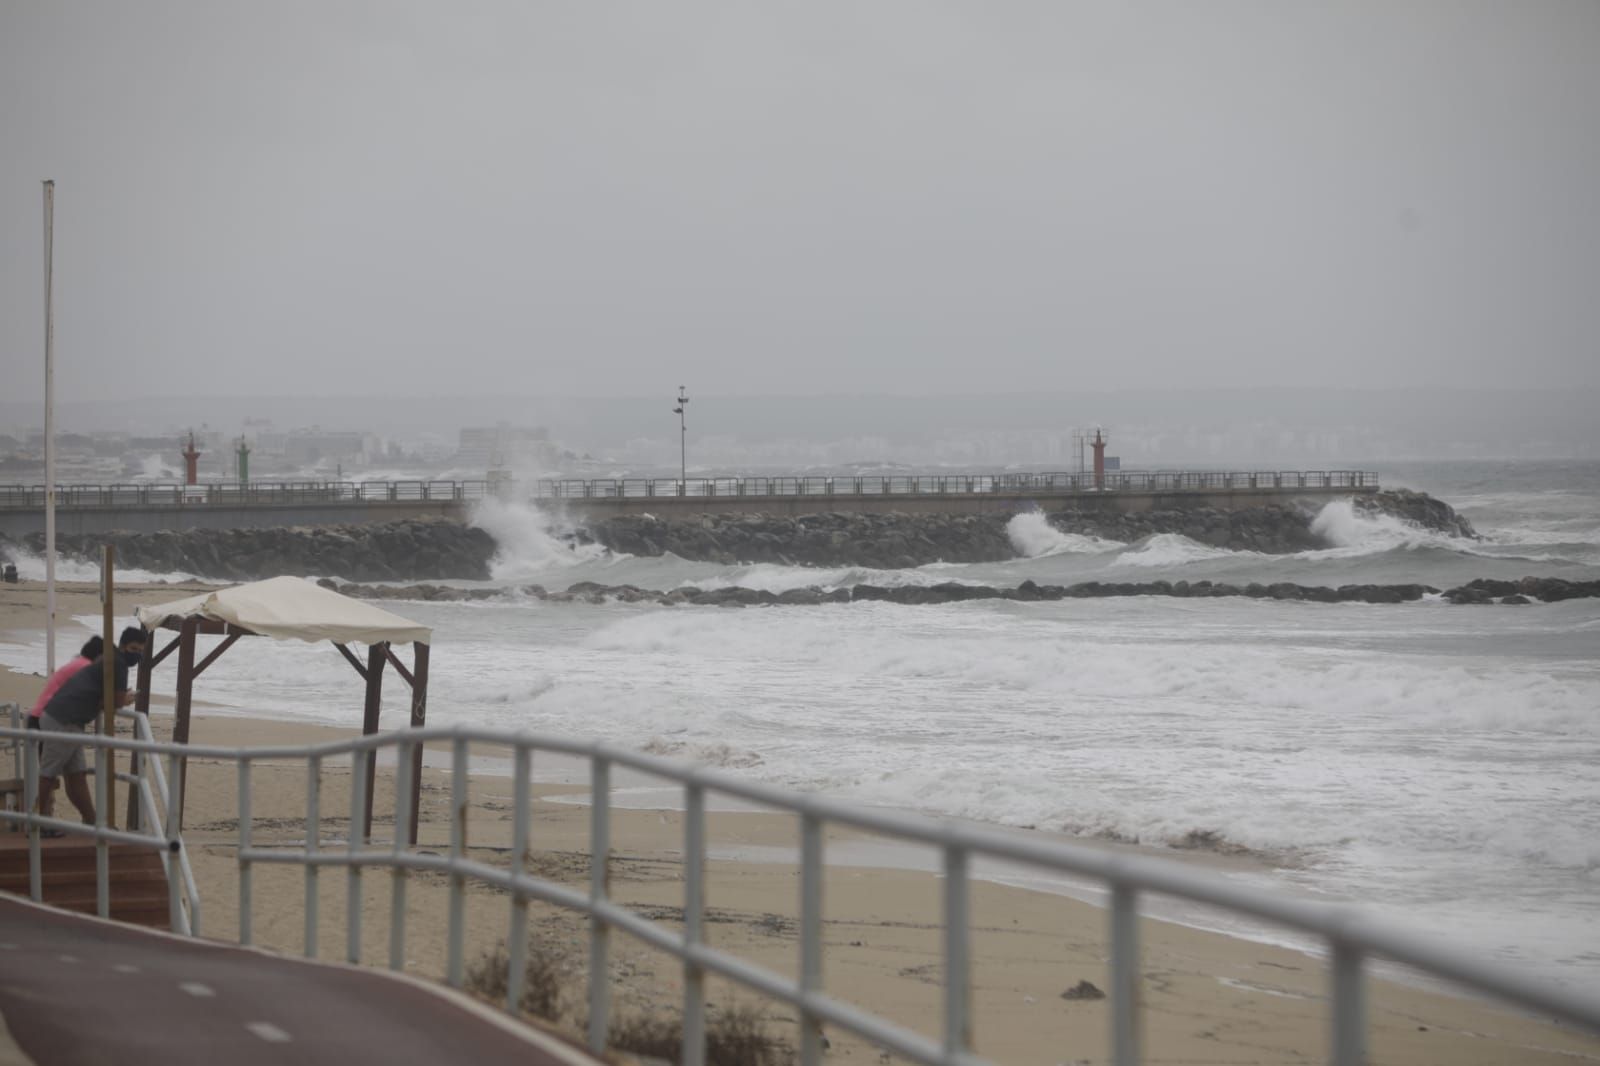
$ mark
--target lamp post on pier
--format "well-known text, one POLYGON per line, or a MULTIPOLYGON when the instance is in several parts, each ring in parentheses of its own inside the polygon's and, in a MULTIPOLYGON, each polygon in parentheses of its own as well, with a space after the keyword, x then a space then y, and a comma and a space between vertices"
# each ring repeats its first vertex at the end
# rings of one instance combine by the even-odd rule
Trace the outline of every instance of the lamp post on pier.
POLYGON ((679 496, 686 495, 686 408, 690 399, 686 394, 684 386, 680 385, 677 400, 677 406, 672 410, 680 416, 680 479, 678 491, 679 496))

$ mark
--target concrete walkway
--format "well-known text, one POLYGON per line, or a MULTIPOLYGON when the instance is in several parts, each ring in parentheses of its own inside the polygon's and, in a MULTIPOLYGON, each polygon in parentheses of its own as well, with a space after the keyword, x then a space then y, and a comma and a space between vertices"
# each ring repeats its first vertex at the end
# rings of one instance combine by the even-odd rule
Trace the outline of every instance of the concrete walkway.
POLYGON ((434 1066, 455 1062, 533 1066, 595 1066, 596 1060, 567 1044, 440 985, 375 970, 301 960, 136 928, 4 897, 0 899, 0 1064, 123 1066, 130 1062, 158 1062, 168 1066, 287 1064, 434 1066))

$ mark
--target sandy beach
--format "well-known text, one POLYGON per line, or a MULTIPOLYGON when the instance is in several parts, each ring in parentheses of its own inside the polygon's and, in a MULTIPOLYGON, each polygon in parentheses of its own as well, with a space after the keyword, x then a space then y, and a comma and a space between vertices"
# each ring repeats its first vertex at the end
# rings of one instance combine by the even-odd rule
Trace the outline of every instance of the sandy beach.
MULTIPOLYGON (((1321 962, 1302 953, 1148 919, 1141 928, 1145 1049, 1150 1062, 1231 1064, 1318 1061, 1327 1049, 1327 980, 1321 962)), ((978 1053, 999 1062, 1098 1063, 1107 1059, 1107 1001, 1062 997, 1082 981, 1108 988, 1106 912, 1065 896, 978 881, 973 898, 974 1032, 978 1053)), ((940 880, 932 874, 886 865, 830 865, 825 878, 825 984, 830 993, 937 1039, 940 1010, 940 880)), ((1477 1002, 1376 978, 1370 982, 1371 1062, 1405 1064, 1563 1063, 1600 1060, 1600 1040, 1477 1002)), ((797 820, 780 814, 725 811, 709 817, 709 862, 707 935, 713 944, 785 975, 797 966, 798 870, 783 856, 799 842, 797 820)), ((203 899, 203 934, 225 940, 237 935, 237 777, 233 765, 197 759, 190 763, 186 834, 203 899)), ((675 810, 615 810, 611 882, 614 898, 671 927, 681 919, 683 824, 675 810)), ((530 869, 565 885, 587 882, 589 814, 580 784, 537 784, 530 869)), ((612 944, 613 1001, 621 1012, 675 1011, 682 984, 672 961, 618 934, 612 944)), ((297 844, 304 837, 307 777, 304 764, 263 764, 254 773, 253 830, 257 844, 297 844)), ((253 922, 257 942, 294 953, 302 949, 305 873, 296 867, 267 867, 256 869, 253 922)), ((197 714, 192 741, 241 746, 330 740, 357 732, 358 694, 352 683, 351 728, 343 730, 251 718, 217 709, 197 714)), ((407 968, 418 975, 439 976, 444 968, 447 886, 443 877, 412 875, 408 899, 407 968)), ((550 959, 564 980, 571 1014, 581 1013, 587 927, 575 916, 536 903, 531 910, 534 950, 550 959)), ((505 864, 511 833, 510 780, 483 772, 472 777, 468 835, 474 859, 505 864)), ((468 886, 468 960, 478 959, 506 937, 509 898, 486 886, 468 886)), ((363 962, 381 966, 387 958, 390 878, 371 872, 362 881, 363 962)), ((42 585, 0 586, 0 641, 34 640, 44 618, 42 585)), ((348 827, 349 767, 335 763, 321 769, 321 833, 326 846, 343 845, 348 827)), ((344 955, 347 878, 331 869, 319 878, 322 957, 344 955)), ((446 778, 430 769, 425 780, 421 848, 441 852, 448 845, 446 778)), ((134 605, 187 596, 197 585, 118 588, 118 625, 125 624, 134 605)), ((392 837, 393 775, 380 767, 374 837, 392 837)), ((43 678, 0 672, 0 700, 30 704, 43 678)), ((95 588, 79 585, 62 592, 60 618, 99 611, 95 588)), ((844 1034, 830 1033, 833 1058, 879 1063, 880 1052, 844 1034)), ((159 736, 170 733, 170 670, 158 672, 153 724, 159 736)), ((829 848, 868 856, 875 842, 835 830, 829 848)), ((713 981, 710 999, 720 1009, 757 999, 713 981)), ((793 1042, 792 1013, 770 1004, 773 1032, 793 1042)), ((441 634, 434 656, 449 655, 448 634, 441 634)), ((335 653, 308 645, 306 655, 335 653)))

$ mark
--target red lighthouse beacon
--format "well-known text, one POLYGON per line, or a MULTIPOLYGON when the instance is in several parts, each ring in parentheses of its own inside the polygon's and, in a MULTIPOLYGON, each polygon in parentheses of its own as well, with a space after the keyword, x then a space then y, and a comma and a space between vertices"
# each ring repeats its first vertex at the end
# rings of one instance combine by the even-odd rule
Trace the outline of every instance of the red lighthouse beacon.
POLYGON ((197 448, 192 430, 188 438, 185 449, 182 454, 186 464, 186 486, 194 486, 198 484, 198 461, 202 453, 197 448))

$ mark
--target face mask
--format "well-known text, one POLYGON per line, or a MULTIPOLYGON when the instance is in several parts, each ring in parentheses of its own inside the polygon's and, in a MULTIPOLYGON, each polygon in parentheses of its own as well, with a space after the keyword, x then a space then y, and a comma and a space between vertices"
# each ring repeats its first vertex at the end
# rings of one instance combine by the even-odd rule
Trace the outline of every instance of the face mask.
POLYGON ((123 662, 130 668, 137 667, 142 657, 142 652, 138 651, 124 651, 122 654, 123 662))

